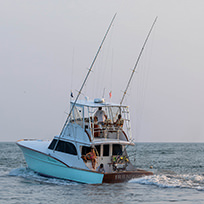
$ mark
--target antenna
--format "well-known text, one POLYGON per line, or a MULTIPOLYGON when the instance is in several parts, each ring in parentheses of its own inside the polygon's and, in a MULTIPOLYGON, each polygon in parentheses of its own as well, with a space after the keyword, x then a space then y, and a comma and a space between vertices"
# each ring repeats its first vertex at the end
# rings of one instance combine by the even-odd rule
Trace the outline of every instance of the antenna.
POLYGON ((156 22, 158 17, 156 17, 153 23, 147 36, 145 40, 141 50, 138 57, 134 67, 132 71, 132 73, 129 80, 126 88, 123 95, 121 100, 120 105, 122 105, 124 99, 128 89, 133 76, 135 71, 136 71, 136 69, 142 54, 146 44, 151 33, 156 22))

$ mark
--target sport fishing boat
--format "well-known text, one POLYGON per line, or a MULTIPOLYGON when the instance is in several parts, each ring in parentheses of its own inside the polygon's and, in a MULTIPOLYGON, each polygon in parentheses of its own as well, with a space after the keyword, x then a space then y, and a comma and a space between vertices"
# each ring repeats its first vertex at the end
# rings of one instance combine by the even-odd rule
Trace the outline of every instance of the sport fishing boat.
POLYGON ((68 123, 64 129, 61 137, 56 135, 51 142, 38 140, 21 140, 17 142, 23 152, 29 168, 45 176, 49 176, 59 178, 85 183, 98 184, 105 182, 122 182, 127 181, 133 178, 140 177, 146 175, 152 175, 152 173, 142 170, 136 169, 130 162, 126 149, 127 145, 135 145, 131 141, 131 131, 129 110, 128 106, 106 102, 103 100, 98 99, 93 101, 78 101, 75 105, 72 100, 70 104, 73 108, 71 116, 68 123), (105 118, 104 122, 96 123, 93 118, 98 110, 104 113, 105 118), (95 152, 94 158, 87 157, 93 148, 95 152), (116 120, 120 114, 122 119, 117 125, 116 120), (126 126, 127 132, 125 132, 123 126, 126 126), (98 109, 102 107, 102 111, 98 109))
MULTIPOLYGON (((114 16, 101 44, 97 53, 79 92, 75 100, 70 100, 70 111, 60 134, 54 137, 52 141, 35 140, 25 139, 17 141, 17 145, 21 148, 28 166, 28 168, 44 176, 70 180, 82 183, 93 184, 126 182, 131 179, 148 175, 152 175, 153 173, 145 170, 137 169, 131 162, 126 150, 128 146, 134 145, 132 139, 129 108, 127 105, 123 105, 123 100, 130 82, 130 80, 120 103, 116 104, 115 103, 107 102, 102 98, 97 98, 93 100, 78 100, 80 94, 91 70, 94 64, 96 58, 101 48, 115 17, 114 16)), ((148 38, 151 31, 149 31, 148 38)), ((133 72, 135 72, 136 65, 133 72)), ((146 38, 144 46, 147 40, 146 38)))

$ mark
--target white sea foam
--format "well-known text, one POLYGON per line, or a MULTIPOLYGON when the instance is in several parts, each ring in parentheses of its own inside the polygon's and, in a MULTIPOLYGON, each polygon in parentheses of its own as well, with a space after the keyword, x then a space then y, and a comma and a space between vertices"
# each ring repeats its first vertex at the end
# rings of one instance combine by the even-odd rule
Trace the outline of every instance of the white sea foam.
POLYGON ((204 176, 202 175, 189 175, 186 174, 182 175, 156 175, 143 177, 141 178, 133 179, 130 181, 128 182, 135 183, 150 185, 154 185, 163 188, 188 188, 200 190, 204 190, 204 176))
POLYGON ((16 176, 21 177, 34 182, 38 182, 46 184, 64 185, 77 185, 77 183, 76 182, 72 182, 67 180, 53 178, 49 178, 47 177, 41 176, 33 171, 29 169, 22 167, 20 168, 14 169, 10 171, 9 175, 12 176, 16 176))

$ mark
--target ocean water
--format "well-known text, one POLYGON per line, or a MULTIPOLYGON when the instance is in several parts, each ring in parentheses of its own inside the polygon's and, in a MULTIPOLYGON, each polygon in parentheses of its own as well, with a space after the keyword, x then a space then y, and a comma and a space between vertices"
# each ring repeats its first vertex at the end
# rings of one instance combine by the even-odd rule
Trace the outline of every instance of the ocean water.
POLYGON ((26 164, 22 153, 15 143, 0 143, 0 204, 25 204, 30 203, 34 204, 55 203, 61 204, 62 203, 123 203, 175 203, 204 203, 204 144, 174 143, 140 143, 133 147, 128 148, 127 151, 129 152, 131 161, 139 168, 151 170, 155 175, 136 179, 134 179, 126 183, 114 184, 91 185, 85 184, 81 184, 64 180, 43 177, 26 168, 26 164))

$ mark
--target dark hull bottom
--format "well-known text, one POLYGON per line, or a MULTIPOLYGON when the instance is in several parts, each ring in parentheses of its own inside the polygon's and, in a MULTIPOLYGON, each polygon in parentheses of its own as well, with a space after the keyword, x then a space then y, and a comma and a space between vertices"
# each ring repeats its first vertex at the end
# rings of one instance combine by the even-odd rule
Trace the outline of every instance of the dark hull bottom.
POLYGON ((117 183, 126 182, 132 179, 141 177, 146 176, 153 175, 153 173, 148 171, 142 170, 136 170, 134 171, 128 171, 124 172, 110 173, 104 174, 103 183, 117 183))

